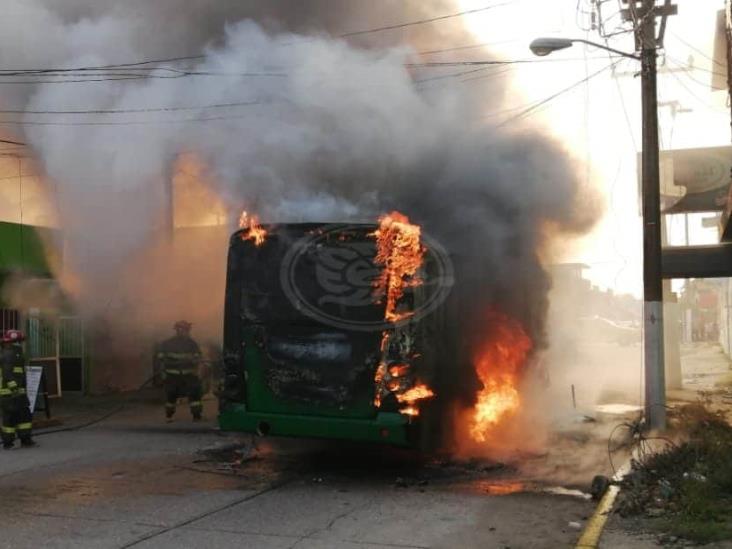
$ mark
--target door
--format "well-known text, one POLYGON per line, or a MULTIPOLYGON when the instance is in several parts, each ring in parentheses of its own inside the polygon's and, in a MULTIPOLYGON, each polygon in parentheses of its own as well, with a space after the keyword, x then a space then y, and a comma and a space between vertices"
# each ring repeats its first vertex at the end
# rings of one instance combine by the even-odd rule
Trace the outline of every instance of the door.
POLYGON ((83 365, 84 345, 82 320, 78 317, 69 316, 58 318, 59 365, 61 389, 64 393, 70 391, 79 392, 83 391, 85 382, 83 365))

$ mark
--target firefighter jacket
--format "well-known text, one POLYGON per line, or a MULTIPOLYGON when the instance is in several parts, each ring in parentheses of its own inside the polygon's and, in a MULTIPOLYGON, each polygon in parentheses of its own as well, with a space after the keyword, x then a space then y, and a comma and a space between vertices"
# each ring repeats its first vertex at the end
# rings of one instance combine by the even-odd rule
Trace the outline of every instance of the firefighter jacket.
POLYGON ((2 346, 0 350, 0 375, 2 376, 0 380, 0 398, 27 394, 26 393, 25 361, 21 345, 16 344, 2 346))
POLYGON ((201 358, 201 353, 198 344, 190 337, 181 335, 177 335, 162 342, 158 347, 156 357, 160 364, 160 368, 165 375, 186 375, 191 374, 196 375, 199 362, 201 358))

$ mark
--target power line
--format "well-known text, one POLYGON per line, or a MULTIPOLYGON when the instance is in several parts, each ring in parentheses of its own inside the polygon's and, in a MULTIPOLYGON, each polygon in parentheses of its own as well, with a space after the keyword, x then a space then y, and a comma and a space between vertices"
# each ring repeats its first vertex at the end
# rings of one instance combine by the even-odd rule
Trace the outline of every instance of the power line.
MULTIPOLYGON (((466 66, 501 65, 557 63, 566 62, 585 61, 585 57, 577 57, 573 58, 563 58, 535 59, 531 58, 525 59, 501 60, 461 60, 434 62, 410 63, 406 63, 405 66, 411 68, 422 68, 443 67, 466 66)), ((587 60, 602 60, 607 59, 603 56, 601 57, 588 57, 587 60)), ((623 58, 615 56, 610 59, 621 59, 623 58)))
POLYGON ((492 42, 487 42, 476 44, 461 46, 432 50, 416 52, 418 56, 419 55, 429 55, 448 52, 457 51, 461 51, 486 47, 490 46, 503 44, 510 43, 514 43, 526 40, 524 39, 511 39, 507 40, 492 42))
POLYGON ((674 37, 682 43, 702 56, 713 63, 725 69, 726 71, 726 66, 722 63, 714 59, 705 53, 700 49, 691 44, 684 39, 682 37, 671 31, 668 32, 674 36, 674 37))
POLYGON ((338 38, 345 38, 391 30, 395 30, 413 26, 421 25, 477 13, 504 6, 514 3, 517 0, 511 0, 504 2, 490 5, 479 8, 463 11, 447 15, 440 16, 398 24, 339 34, 338 38))
POLYGON ((0 139, 0 143, 9 144, 19 146, 27 146, 26 143, 21 142, 17 141, 10 140, 4 139, 0 139))
POLYGON ((502 127, 511 122, 519 120, 534 112, 539 108, 547 104, 556 98, 574 89, 618 64, 621 61, 616 61, 565 88, 553 94, 529 107, 525 109, 516 115, 502 122, 498 127, 502 127))
MULTIPOLYGON (((708 109, 717 112, 722 112, 727 113, 728 111, 711 105, 701 98, 693 91, 677 76, 676 71, 669 71, 668 74, 671 74, 682 87, 700 103, 708 109)), ((692 77, 688 72, 684 72, 684 74, 688 79, 705 88, 708 89, 709 85, 706 83, 701 82, 692 77)), ((678 66, 682 68, 684 67, 678 66)))
POLYGON ((140 108, 116 109, 100 109, 78 110, 24 110, 16 109, 0 110, 0 114, 58 114, 62 115, 77 114, 111 114, 134 113, 161 112, 169 112, 188 111, 246 106, 258 105, 271 102, 271 101, 254 100, 248 101, 191 106, 178 106, 162 107, 140 108))
POLYGON ((228 115, 224 116, 198 117, 179 119, 156 120, 120 121, 98 122, 76 122, 50 121, 0 120, 0 126, 4 125, 17 126, 138 126, 162 124, 181 124, 193 122, 224 121, 234 119, 239 119, 248 117, 250 115, 228 115))
MULTIPOLYGON (((6 75, 0 75, 0 85, 66 84, 71 83, 78 83, 135 80, 154 78, 163 79, 176 79, 191 76, 218 76, 241 77, 288 77, 288 73, 228 73, 208 71, 180 71, 173 75, 125 74, 110 74, 108 77, 105 73, 95 74, 84 73, 80 74, 62 74, 56 75, 48 73, 43 74, 46 78, 57 76, 58 80, 2 80, 1 77, 6 75), (98 76, 98 78, 91 78, 91 76, 98 76)), ((410 68, 428 68, 453 66, 486 65, 532 64, 545 63, 569 62, 581 60, 578 58, 561 58, 557 59, 528 59, 471 61, 461 60, 438 62, 408 63, 403 66, 410 68)), ((587 59, 601 59, 599 56, 587 59)))
MULTIPOLYGON (((133 68, 144 65, 190 61, 205 59, 207 55, 197 55, 180 56, 114 64, 55 69, 10 69, 0 70, 0 73, 12 71, 25 74, 30 73, 76 72, 94 70, 133 68)), ((514 3, 520 0, 508 0, 501 3, 487 5, 483 7, 435 17, 368 29, 353 31, 336 35, 339 39, 398 29, 431 23, 482 12, 514 3)), ((156 69, 163 70, 177 70, 163 67, 156 69)))

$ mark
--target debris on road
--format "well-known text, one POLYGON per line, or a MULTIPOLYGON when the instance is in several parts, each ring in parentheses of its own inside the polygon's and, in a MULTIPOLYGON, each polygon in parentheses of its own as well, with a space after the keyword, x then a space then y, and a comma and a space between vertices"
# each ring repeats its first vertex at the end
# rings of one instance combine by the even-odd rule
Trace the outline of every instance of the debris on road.
POLYGON ((713 412, 701 404, 691 404, 669 412, 674 440, 648 437, 640 439, 638 457, 631 462, 631 471, 622 481, 623 489, 618 499, 617 511, 622 517, 639 516, 657 520, 659 527, 669 531, 671 535, 701 542, 732 538, 732 523, 730 519, 732 508, 732 458, 732 428, 721 412, 713 412), (661 442, 663 449, 656 452, 649 451, 650 442, 661 442))

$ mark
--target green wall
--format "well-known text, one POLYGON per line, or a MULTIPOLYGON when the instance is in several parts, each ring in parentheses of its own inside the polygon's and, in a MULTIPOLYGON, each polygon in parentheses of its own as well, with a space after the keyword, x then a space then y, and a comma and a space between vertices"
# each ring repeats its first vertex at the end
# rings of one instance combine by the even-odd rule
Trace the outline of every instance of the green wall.
POLYGON ((0 222, 0 273, 20 272, 35 276, 49 277, 53 275, 43 242, 59 235, 57 230, 5 222, 0 222))

